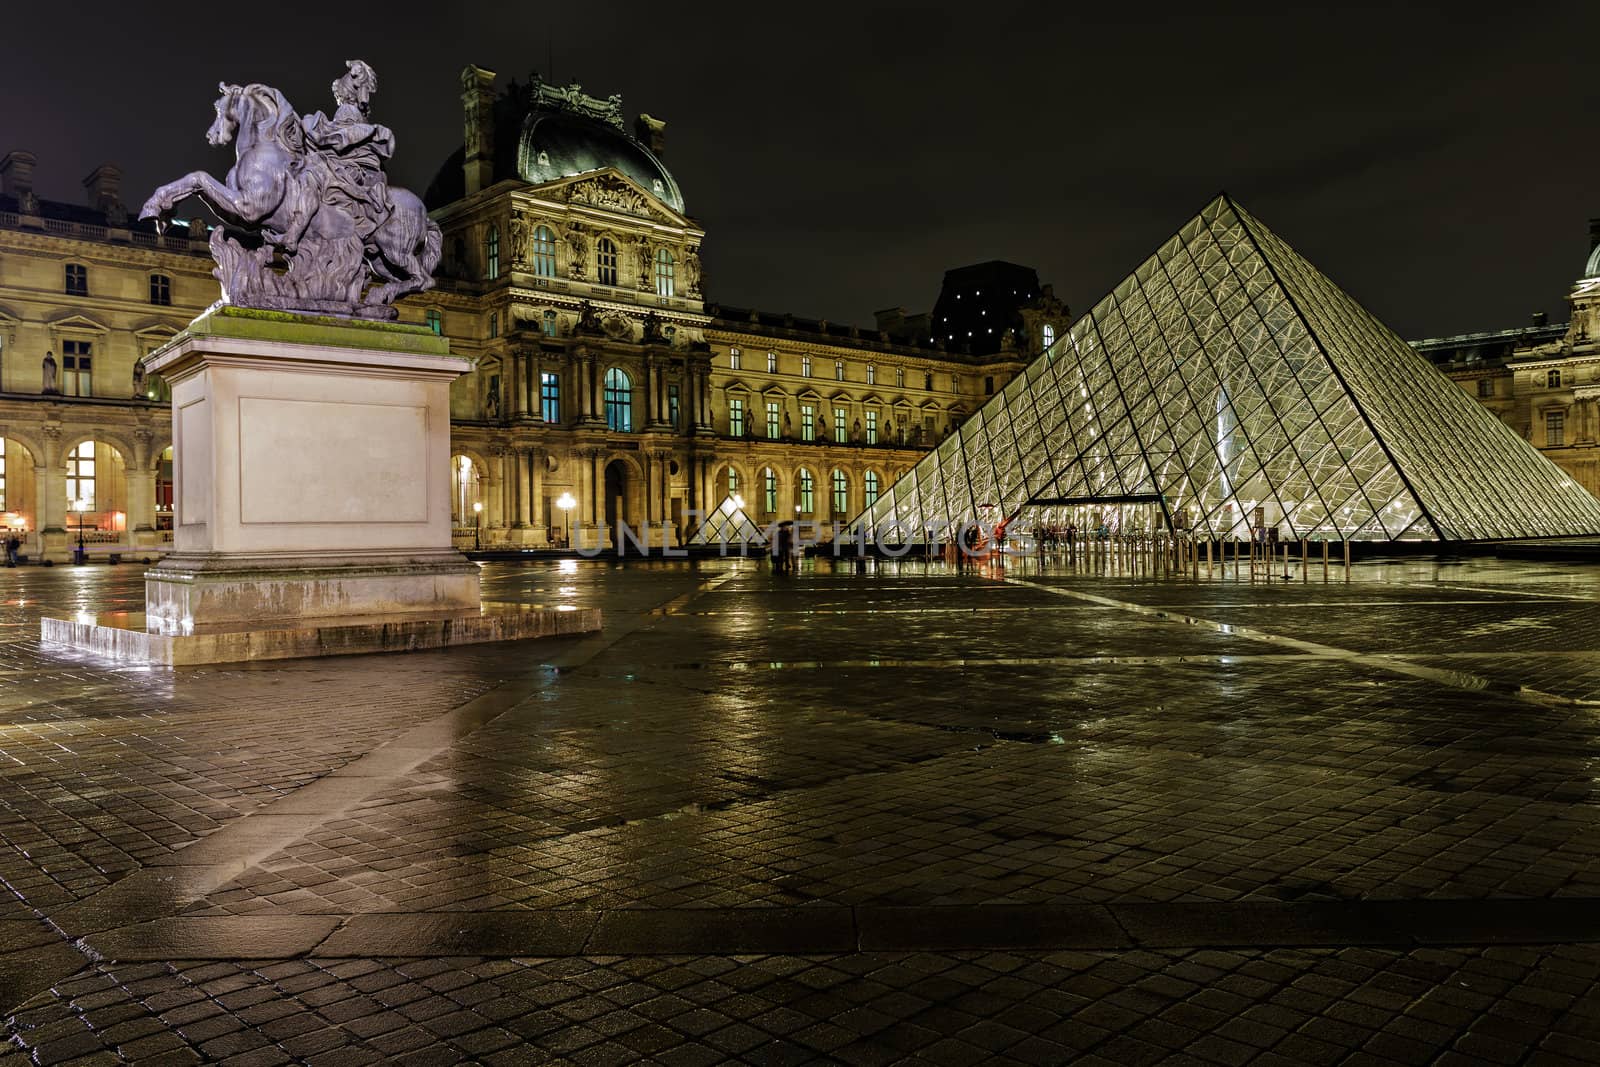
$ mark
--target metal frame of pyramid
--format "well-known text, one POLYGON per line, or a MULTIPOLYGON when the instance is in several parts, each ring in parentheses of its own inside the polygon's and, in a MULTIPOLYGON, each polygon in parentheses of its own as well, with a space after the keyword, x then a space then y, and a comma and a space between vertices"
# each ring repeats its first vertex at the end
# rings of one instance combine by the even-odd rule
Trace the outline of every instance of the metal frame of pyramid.
POLYGON ((739 502, 730 495, 705 518, 698 530, 691 536, 689 544, 720 544, 724 545, 757 544, 763 545, 767 543, 766 534, 749 517, 739 502))
POLYGON ((1030 507, 1141 502, 1159 506, 1165 526, 1211 537, 1244 537, 1261 521, 1291 538, 1475 541, 1600 534, 1600 502, 1224 194, 1205 208, 851 524, 852 535, 885 541, 935 539, 968 523, 1010 522, 1030 507))

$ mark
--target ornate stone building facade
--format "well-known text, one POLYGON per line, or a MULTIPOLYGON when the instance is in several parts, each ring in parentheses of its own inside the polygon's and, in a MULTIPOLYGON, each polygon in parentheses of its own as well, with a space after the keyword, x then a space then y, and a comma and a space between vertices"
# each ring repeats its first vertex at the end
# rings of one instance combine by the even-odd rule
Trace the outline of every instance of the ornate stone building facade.
POLYGON ((1592 494, 1600 497, 1600 220, 1590 220, 1591 255, 1583 273, 1567 297, 1571 316, 1566 324, 1549 324, 1541 312, 1525 327, 1424 340, 1413 343, 1443 371, 1564 470, 1592 494))
MULTIPOLYGON (((590 98, 577 85, 512 84, 497 92, 493 73, 469 66, 462 74, 463 146, 441 169, 425 198, 445 237, 438 288, 401 306, 403 320, 431 325, 475 366, 452 390, 453 504, 458 545, 535 547, 604 541, 620 520, 677 543, 693 533, 694 516, 737 496, 754 519, 844 520, 861 510, 1066 324, 1068 311, 1047 289, 1019 294, 997 350, 980 355, 934 340, 927 316, 881 315, 878 328, 864 329, 709 304, 700 252, 705 236, 663 160, 665 123, 644 114, 627 130, 619 98, 590 98)), ((217 298, 201 219, 161 236, 127 216, 114 167, 100 167, 86 179, 83 206, 38 197, 32 155, 13 151, 0 164, 0 520, 19 532, 28 554, 64 561, 80 537, 93 550, 157 551, 171 536, 170 412, 161 382, 142 373, 142 359, 217 298)))

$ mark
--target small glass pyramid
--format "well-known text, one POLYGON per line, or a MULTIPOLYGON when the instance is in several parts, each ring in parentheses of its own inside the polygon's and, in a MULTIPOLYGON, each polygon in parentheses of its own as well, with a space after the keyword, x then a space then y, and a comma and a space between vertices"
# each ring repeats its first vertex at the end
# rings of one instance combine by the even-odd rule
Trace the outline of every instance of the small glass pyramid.
POLYGON ((851 524, 885 541, 915 540, 969 523, 1013 522, 1052 507, 1141 503, 1159 509, 1162 525, 1212 537, 1244 537, 1266 525, 1287 538, 1383 540, 1496 540, 1600 533, 1600 502, 1462 390, 1225 194, 1210 204, 851 524))

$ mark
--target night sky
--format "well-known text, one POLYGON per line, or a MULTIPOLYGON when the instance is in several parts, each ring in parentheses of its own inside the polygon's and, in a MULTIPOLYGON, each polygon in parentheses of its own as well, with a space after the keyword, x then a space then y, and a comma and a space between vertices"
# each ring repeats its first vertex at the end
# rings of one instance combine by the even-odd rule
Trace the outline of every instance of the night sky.
POLYGON ((461 138, 458 71, 469 61, 522 81, 533 69, 601 96, 621 92, 629 118, 643 110, 668 121, 665 161, 680 181, 690 213, 705 226, 708 296, 715 301, 867 325, 878 307, 931 308, 944 268, 998 257, 1030 265, 1081 313, 1222 188, 1401 333, 1411 338, 1520 325, 1537 309, 1565 321, 1565 295, 1587 256, 1587 219, 1600 213, 1600 4, 1505 5, 1492 17, 1458 4, 1406 8, 1344 4, 1317 12, 1253 4, 1162 15, 1159 5, 985 4, 284 3, 203 4, 169 0, 159 4, 32 3, 8 7, 0 87, 0 152, 23 147, 40 157, 35 188, 44 198, 82 200, 81 177, 104 160, 124 167, 124 198, 135 208, 156 184, 198 167, 223 175, 232 155, 203 142, 219 80, 275 84, 303 112, 333 108, 327 85, 358 55, 379 72, 374 118, 395 128, 399 146, 390 179, 420 191, 461 138), (382 12, 379 34, 361 27, 367 11, 382 12))

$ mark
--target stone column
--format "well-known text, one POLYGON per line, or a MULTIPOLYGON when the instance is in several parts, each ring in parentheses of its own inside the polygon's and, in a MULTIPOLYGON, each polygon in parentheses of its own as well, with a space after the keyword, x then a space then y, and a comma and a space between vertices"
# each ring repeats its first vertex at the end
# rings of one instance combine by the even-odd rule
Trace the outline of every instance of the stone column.
POLYGON ((671 517, 671 459, 672 453, 668 451, 662 451, 657 454, 659 462, 659 469, 658 522, 667 523, 671 517))
POLYGON ((589 449, 588 454, 589 475, 592 488, 590 496, 591 515, 590 524, 597 528, 605 519, 605 498, 606 489, 603 458, 604 452, 600 449, 589 449))
MULTIPOLYGON (((593 492, 592 479, 592 467, 588 459, 586 450, 572 449, 569 454, 577 500, 577 506, 567 516, 567 523, 587 525, 592 508, 589 502, 593 492)), ((571 547, 576 547, 579 543, 577 535, 574 531, 571 547)))
POLYGON ((647 354, 642 361, 643 377, 641 392, 644 398, 645 407, 643 425, 647 427, 654 426, 659 420, 659 410, 655 398, 655 386, 657 375, 657 371, 654 358, 647 354))
POLYGON ((544 452, 538 447, 529 447, 527 454, 530 482, 528 491, 530 508, 529 521, 534 531, 536 544, 546 544, 548 539, 549 521, 544 512, 544 471, 546 466, 544 452))
POLYGON ((590 387, 590 372, 593 360, 586 352, 581 352, 570 364, 573 372, 569 377, 573 379, 574 391, 579 407, 578 415, 581 421, 589 421, 594 417, 591 405, 592 395, 590 387))
POLYGON ((531 470, 527 450, 518 448, 513 450, 512 454, 517 470, 517 497, 518 501, 516 526, 525 528, 530 525, 531 470))

